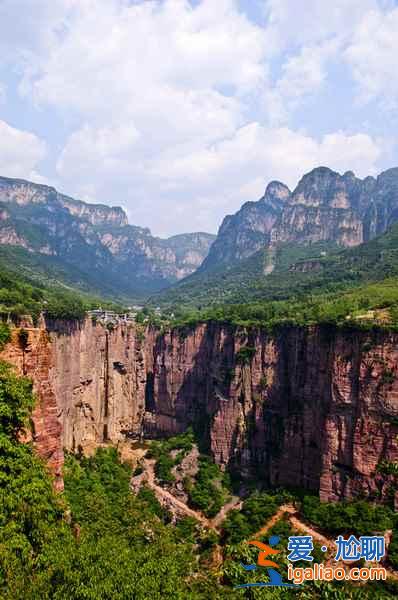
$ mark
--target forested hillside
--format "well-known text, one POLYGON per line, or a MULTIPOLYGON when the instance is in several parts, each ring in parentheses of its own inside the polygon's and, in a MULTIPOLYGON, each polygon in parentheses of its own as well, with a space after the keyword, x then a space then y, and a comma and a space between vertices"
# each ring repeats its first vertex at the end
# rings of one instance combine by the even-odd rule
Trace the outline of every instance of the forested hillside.
MULTIPOLYGON (((153 298, 153 302, 161 303, 165 306, 183 305, 187 307, 203 308, 210 305, 252 303, 260 303, 279 300, 308 303, 316 302, 321 303, 329 297, 342 291, 355 295, 354 287, 362 286, 357 295, 364 295, 364 286, 374 283, 379 283, 398 276, 398 225, 393 225, 386 233, 358 247, 342 250, 333 245, 322 243, 306 246, 284 244, 277 247, 274 255, 275 269, 271 274, 264 275, 264 266, 267 262, 269 251, 261 251, 227 271, 219 270, 204 274, 196 274, 159 296, 153 298)), ((381 288, 372 285, 366 294, 367 299, 372 305, 372 296, 374 291, 381 288)), ((380 300, 376 295, 373 300, 375 307, 380 300)), ((385 290, 392 286, 386 282, 385 290)))

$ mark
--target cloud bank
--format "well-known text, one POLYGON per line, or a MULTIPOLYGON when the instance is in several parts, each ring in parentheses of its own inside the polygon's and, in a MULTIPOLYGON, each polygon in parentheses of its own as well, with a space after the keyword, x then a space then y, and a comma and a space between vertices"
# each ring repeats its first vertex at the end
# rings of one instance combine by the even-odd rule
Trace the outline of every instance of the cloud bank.
MULTIPOLYGON (((367 0, 336 0, 333 4, 310 0, 304 4, 291 0, 272 0, 258 3, 262 17, 254 19, 247 0, 203 0, 193 3, 186 0, 141 1, 113 0, 37 0, 35 11, 23 9, 24 0, 5 0, 0 7, 0 73, 11 73, 16 95, 42 117, 47 114, 62 124, 62 139, 53 139, 51 131, 44 131, 42 138, 0 120, 0 167, 2 175, 48 178, 69 193, 87 199, 125 206, 133 223, 150 226, 157 234, 165 235, 190 230, 215 231, 225 213, 235 211, 243 201, 260 197, 268 180, 278 178, 293 186, 305 171, 323 163, 340 171, 353 170, 361 176, 378 171, 391 145, 385 134, 367 125, 374 111, 394 109, 398 96, 394 65, 397 47, 398 10, 392 3, 367 0), (12 35, 9 24, 19 23, 12 35), (346 118, 338 122, 341 109, 346 118)), ((0 119, 11 81, 0 77, 0 119)))

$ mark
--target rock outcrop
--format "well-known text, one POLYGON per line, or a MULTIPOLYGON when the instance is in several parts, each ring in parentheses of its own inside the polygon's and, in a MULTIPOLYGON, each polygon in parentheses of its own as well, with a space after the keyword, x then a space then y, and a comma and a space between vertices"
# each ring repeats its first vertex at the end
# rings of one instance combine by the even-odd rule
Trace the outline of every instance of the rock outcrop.
POLYGON ((162 333, 150 327, 145 331, 134 325, 121 324, 111 330, 88 319, 83 323, 48 323, 46 329, 30 328, 27 346, 22 350, 16 334, 1 355, 34 380, 38 401, 34 416, 34 437, 38 450, 58 475, 62 464, 62 448, 89 453, 103 443, 117 444, 128 439, 152 438, 181 432, 191 425, 219 464, 274 486, 297 486, 318 492, 324 501, 363 496, 381 500, 392 493, 392 478, 388 466, 398 461, 398 334, 383 332, 347 332, 316 327, 286 329, 272 335, 262 330, 254 329, 250 331, 213 323, 162 333))
POLYGON ((284 184, 274 181, 267 186, 264 196, 257 202, 246 202, 236 214, 225 217, 210 251, 201 268, 204 271, 214 266, 227 265, 248 257, 270 243, 273 229, 282 217, 283 210, 291 194, 290 190, 284 184))
POLYGON ((37 401, 32 416, 32 436, 37 452, 47 463, 54 477, 54 483, 57 490, 63 490, 62 466, 64 461, 63 448, 63 432, 61 423, 59 419, 59 410, 54 383, 53 361, 54 357, 50 337, 45 328, 29 328, 23 330, 29 332, 27 341, 21 342, 20 329, 13 329, 11 341, 1 353, 1 359, 13 364, 16 368, 20 375, 28 376, 33 382, 33 387, 37 401))

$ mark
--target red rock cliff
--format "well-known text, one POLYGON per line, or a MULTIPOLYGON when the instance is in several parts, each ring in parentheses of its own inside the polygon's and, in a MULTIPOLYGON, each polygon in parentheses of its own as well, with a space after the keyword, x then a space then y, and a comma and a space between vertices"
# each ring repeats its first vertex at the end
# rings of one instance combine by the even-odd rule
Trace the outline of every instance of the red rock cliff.
POLYGON ((130 325, 119 325, 112 331, 87 319, 84 324, 48 324, 47 331, 29 329, 29 342, 23 357, 15 342, 7 347, 3 355, 22 369, 22 357, 25 362, 24 371, 34 379, 39 401, 34 417, 38 450, 59 471, 61 447, 89 452, 105 441, 116 443, 127 438, 154 437, 182 431, 192 424, 219 464, 232 467, 274 485, 298 486, 319 491, 322 500, 335 500, 364 494, 372 498, 386 497, 390 492, 390 476, 379 473, 381 462, 398 461, 398 335, 386 333, 345 332, 319 328, 290 328, 273 335, 261 330, 247 331, 214 323, 163 333, 149 328, 145 333, 130 325))

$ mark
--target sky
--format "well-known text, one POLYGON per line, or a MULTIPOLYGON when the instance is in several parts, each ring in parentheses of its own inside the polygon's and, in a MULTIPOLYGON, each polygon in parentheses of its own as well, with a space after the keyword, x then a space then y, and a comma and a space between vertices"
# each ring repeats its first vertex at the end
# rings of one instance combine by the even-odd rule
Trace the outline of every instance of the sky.
POLYGON ((392 0, 157 0, 0 0, 0 175, 26 179, 55 186, 58 190, 86 201, 123 206, 132 224, 150 227, 153 233, 162 237, 189 231, 216 232, 224 216, 234 212, 246 201, 260 199, 268 182, 277 179, 294 188, 302 174, 321 164, 342 172, 353 170, 360 178, 398 165, 398 82, 396 60, 398 53, 398 4, 392 0))

